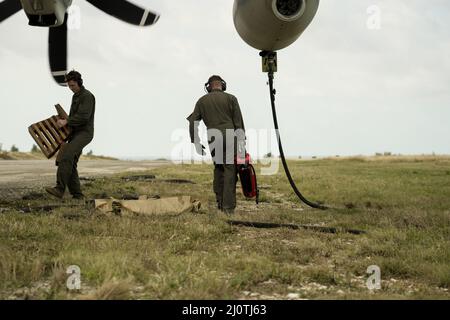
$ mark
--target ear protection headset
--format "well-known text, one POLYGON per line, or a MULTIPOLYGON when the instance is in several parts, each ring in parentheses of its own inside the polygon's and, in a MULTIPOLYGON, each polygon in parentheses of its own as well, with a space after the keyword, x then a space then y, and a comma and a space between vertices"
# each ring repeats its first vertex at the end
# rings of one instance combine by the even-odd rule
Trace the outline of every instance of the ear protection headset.
POLYGON ((227 87, 227 85, 226 81, 221 78, 221 77, 217 75, 213 75, 208 79, 208 83, 207 81, 204 86, 206 91, 209 93, 212 91, 211 87, 211 83, 214 81, 220 81, 222 85, 222 91, 226 91, 227 87))
POLYGON ((67 74, 66 75, 66 80, 69 76, 69 79, 77 82, 78 86, 80 86, 80 88, 83 84, 83 80, 81 74, 78 72, 73 70, 67 74))

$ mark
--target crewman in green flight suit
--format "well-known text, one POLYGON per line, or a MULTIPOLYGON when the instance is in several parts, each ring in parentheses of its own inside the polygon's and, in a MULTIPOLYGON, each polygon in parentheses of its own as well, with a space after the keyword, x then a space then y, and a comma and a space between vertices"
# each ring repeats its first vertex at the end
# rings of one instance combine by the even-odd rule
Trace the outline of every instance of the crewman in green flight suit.
POLYGON ((70 90, 74 93, 69 115, 67 119, 58 119, 58 126, 61 127, 68 125, 71 130, 71 134, 68 142, 63 149, 58 157, 57 184, 55 188, 46 188, 46 191, 57 198, 63 198, 67 186, 74 199, 84 199, 81 189, 77 168, 77 164, 82 152, 83 148, 91 142, 94 136, 94 127, 95 99, 94 95, 83 86, 83 80, 80 73, 73 70, 66 74, 66 81, 70 90))
POLYGON ((213 188, 216 198, 218 209, 228 214, 233 214, 236 206, 236 194, 237 168, 235 164, 235 158, 238 151, 241 158, 245 153, 245 131, 243 119, 239 104, 237 98, 230 94, 226 93, 226 83, 220 76, 212 75, 204 86, 208 93, 199 99, 192 114, 188 117, 191 142, 195 144, 196 151, 201 155, 205 155, 204 148, 200 141, 198 134, 198 129, 199 121, 203 120, 207 128, 208 134, 208 141, 214 163, 214 177, 213 188))

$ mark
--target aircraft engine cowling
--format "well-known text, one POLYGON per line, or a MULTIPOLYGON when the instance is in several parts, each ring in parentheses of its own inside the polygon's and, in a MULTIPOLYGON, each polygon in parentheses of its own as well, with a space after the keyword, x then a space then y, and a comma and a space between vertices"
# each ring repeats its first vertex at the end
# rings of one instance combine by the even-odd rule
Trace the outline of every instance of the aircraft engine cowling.
POLYGON ((29 20, 29 25, 33 26, 48 27, 55 27, 60 26, 64 23, 65 15, 67 9, 71 4, 73 0, 32 0, 34 1, 26 0, 20 0, 23 8, 29 20))
POLYGON ((309 25, 313 19, 317 11, 319 4, 319 0, 234 0, 233 15, 235 28, 242 39, 251 46, 259 50, 272 51, 276 51, 284 48, 295 42, 309 25))

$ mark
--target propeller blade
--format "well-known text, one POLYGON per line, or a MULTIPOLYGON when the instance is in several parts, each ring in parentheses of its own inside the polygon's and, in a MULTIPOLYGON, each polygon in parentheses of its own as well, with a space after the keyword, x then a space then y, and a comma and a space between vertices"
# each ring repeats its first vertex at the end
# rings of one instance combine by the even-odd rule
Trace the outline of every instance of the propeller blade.
POLYGON ((22 8, 21 4, 19 0, 5 0, 2 2, 0 2, 0 22, 8 18, 22 9, 22 8))
POLYGON ((86 0, 90 3, 99 9, 112 16, 123 21, 130 23, 134 25, 143 26, 148 26, 153 24, 157 22, 159 18, 159 14, 153 12, 147 9, 142 8, 125 0, 111 0, 107 1, 101 0, 86 0))
POLYGON ((67 22, 68 16, 66 12, 64 22, 61 26, 55 27, 50 27, 49 34, 49 43, 48 41, 49 49, 49 58, 50 68, 52 75, 54 79, 59 85, 63 86, 67 86, 65 79, 65 75, 67 71, 67 22))

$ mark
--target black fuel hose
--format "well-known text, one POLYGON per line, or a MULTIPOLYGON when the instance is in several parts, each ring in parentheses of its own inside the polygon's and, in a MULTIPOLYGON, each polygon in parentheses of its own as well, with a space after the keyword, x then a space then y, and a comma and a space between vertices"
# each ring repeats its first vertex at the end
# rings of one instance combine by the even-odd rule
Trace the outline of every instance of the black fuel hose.
POLYGON ((293 190, 300 200, 310 207, 318 209, 325 210, 329 208, 324 205, 312 202, 305 198, 299 190, 294 182, 288 167, 285 157, 281 141, 276 111, 275 102, 275 96, 276 92, 273 84, 274 76, 273 72, 268 72, 269 81, 270 95, 272 111, 274 124, 276 131, 277 139, 280 155, 285 172, 291 186, 293 190))

